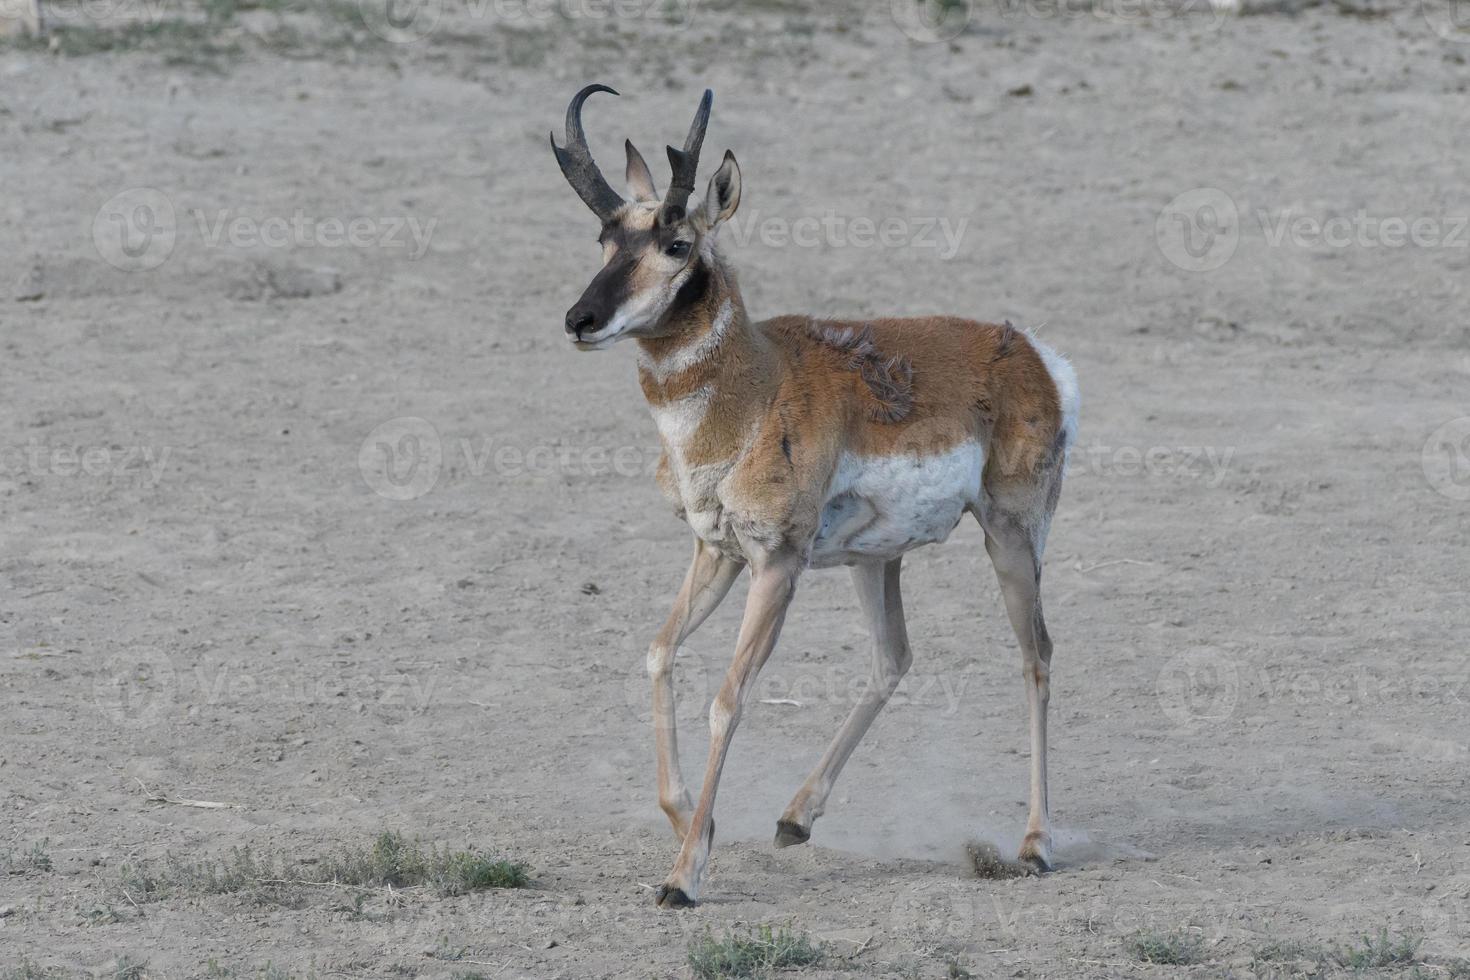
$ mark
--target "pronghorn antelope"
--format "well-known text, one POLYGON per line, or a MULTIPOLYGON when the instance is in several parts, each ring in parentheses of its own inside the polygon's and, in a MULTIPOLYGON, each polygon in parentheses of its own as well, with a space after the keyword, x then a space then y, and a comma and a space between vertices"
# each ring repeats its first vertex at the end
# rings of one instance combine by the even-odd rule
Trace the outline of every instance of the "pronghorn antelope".
POLYGON ((1039 592, 1042 552, 1076 426, 1079 396, 1074 372, 1066 361, 1036 339, 1011 327, 949 317, 839 321, 787 315, 755 323, 748 318, 734 275, 715 247, 715 233, 736 211, 741 197, 741 170, 728 150, 702 201, 688 208, 712 100, 706 90, 682 150, 668 147, 673 178, 661 199, 647 164, 630 142, 625 143, 630 201, 612 189, 591 158, 580 118, 584 101, 609 87, 590 84, 572 99, 566 114, 565 148, 551 144, 564 176, 601 223, 602 267, 564 319, 567 336, 579 350, 600 350, 628 337, 639 344, 639 379, 663 443, 657 482, 694 533, 694 556, 671 613, 649 648, 660 802, 683 846, 655 901, 665 909, 694 905, 712 843, 715 791, 747 694, 774 647, 800 574, 809 567, 849 565, 874 646, 870 681, 821 760, 778 820, 775 843, 782 847, 806 842, 842 767, 912 663, 900 595, 901 555, 915 547, 944 540, 967 512, 978 518, 1020 648, 1030 719, 1031 760, 1029 816, 1019 858, 1038 872, 1051 869, 1046 769, 1046 719, 1052 646, 1044 623, 1039 592), (746 566, 752 576, 734 658, 710 709, 711 745, 697 804, 686 789, 678 762, 672 670, 677 647, 710 615, 746 566))

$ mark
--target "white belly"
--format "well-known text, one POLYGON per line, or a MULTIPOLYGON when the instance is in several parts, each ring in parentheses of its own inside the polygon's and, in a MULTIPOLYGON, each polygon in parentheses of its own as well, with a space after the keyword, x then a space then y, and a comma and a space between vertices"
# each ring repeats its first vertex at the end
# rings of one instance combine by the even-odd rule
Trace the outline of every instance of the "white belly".
POLYGON ((833 478, 812 552, 811 565, 817 567, 890 559, 916 547, 945 540, 959 522, 966 508, 979 503, 984 462, 984 447, 970 441, 940 454, 921 456, 867 457, 844 454, 833 478))

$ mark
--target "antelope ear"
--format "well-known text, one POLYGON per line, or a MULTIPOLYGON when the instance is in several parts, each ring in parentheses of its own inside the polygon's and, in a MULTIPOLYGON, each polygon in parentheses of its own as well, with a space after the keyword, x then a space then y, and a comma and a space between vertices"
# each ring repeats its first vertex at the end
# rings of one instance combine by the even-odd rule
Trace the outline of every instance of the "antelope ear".
POLYGON ((711 230, 734 215, 739 205, 741 193, 741 173, 733 153, 727 150, 720 166, 709 182, 704 205, 705 217, 711 230))
POLYGON ((644 159, 631 141, 625 141, 627 161, 625 174, 627 183, 636 200, 642 202, 660 200, 650 170, 644 159))

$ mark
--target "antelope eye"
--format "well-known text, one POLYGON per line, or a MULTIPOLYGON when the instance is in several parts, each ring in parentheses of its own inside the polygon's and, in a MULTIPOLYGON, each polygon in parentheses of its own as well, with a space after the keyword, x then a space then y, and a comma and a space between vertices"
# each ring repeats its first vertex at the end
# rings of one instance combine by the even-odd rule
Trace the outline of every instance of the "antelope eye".
POLYGON ((678 258, 684 257, 689 253, 690 243, 686 241, 679 240, 671 243, 665 248, 665 254, 671 257, 678 258))

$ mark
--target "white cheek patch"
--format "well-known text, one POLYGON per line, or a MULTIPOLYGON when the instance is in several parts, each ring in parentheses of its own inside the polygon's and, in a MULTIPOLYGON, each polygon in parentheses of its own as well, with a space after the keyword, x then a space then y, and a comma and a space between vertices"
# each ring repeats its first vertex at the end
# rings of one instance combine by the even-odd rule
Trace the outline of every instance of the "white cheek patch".
POLYGON ((671 280, 660 287, 633 294, 622 303, 611 318, 603 335, 609 339, 631 330, 649 326, 658 320, 671 306, 680 289, 691 273, 692 265, 686 267, 671 280))

